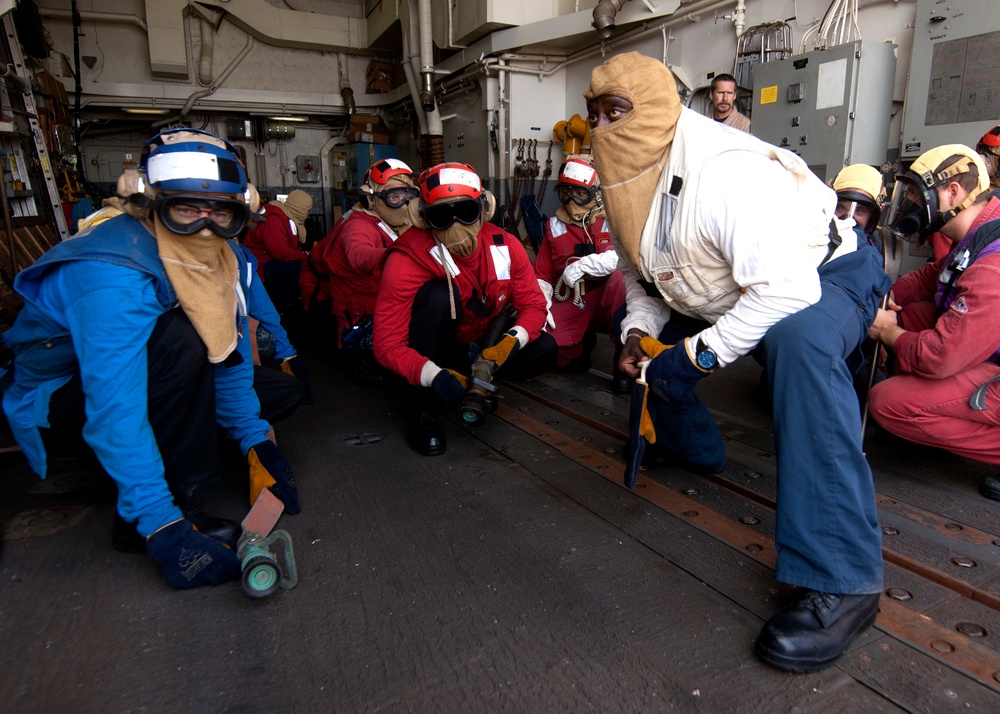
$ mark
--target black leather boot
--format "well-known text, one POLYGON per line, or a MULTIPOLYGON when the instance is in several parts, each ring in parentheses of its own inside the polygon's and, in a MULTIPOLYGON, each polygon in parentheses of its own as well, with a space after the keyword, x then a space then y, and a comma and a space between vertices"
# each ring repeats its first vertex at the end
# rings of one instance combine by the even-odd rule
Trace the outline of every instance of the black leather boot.
POLYGON ((223 518, 211 516, 199 510, 189 507, 182 507, 182 512, 185 518, 193 523, 197 530, 205 535, 225 544, 235 550, 238 541, 242 533, 241 525, 235 521, 223 518))
POLYGON ((996 501, 1000 501, 1000 476, 993 474, 985 477, 980 486, 980 493, 987 498, 996 501))
POLYGON ((422 388, 413 390, 413 399, 408 424, 408 442, 411 449, 424 456, 437 456, 446 452, 446 442, 443 426, 440 420, 434 412, 429 390, 422 388))
POLYGON ((870 627, 876 620, 880 594, 842 595, 809 591, 797 604, 773 617, 766 623, 756 641, 755 652, 762 661, 781 669, 794 672, 814 672, 829 666, 844 653, 855 637, 870 627))

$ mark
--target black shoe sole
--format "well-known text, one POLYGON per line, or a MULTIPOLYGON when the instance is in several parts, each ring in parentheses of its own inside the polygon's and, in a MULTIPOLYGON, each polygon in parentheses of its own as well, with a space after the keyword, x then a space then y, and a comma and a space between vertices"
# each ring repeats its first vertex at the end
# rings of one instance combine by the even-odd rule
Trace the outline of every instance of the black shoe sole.
POLYGON ((995 501, 1000 501, 1000 489, 995 489, 989 486, 985 483, 982 483, 979 490, 981 495, 986 498, 995 501))
POLYGON ((844 649, 833 656, 820 660, 812 660, 800 658, 790 658, 767 650, 756 644, 755 649, 756 656, 764 662, 779 669, 794 673, 810 673, 819 671, 833 664, 847 651, 854 639, 874 625, 878 614, 876 609, 864 622, 851 637, 847 639, 844 649))

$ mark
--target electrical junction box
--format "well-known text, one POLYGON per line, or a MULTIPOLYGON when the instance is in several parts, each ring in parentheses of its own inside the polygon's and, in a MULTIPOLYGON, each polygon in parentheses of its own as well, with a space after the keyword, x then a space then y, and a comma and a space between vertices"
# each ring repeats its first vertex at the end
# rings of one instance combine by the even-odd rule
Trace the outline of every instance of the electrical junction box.
POLYGON ((321 178, 320 171, 320 160, 318 156, 310 155, 300 155, 295 157, 297 179, 299 183, 319 182, 321 178))
POLYGON ((895 70, 895 44, 864 40, 759 64, 755 68, 752 119, 752 133, 765 141, 787 149, 801 156, 822 180, 832 180, 844 166, 858 162, 878 166, 886 160, 895 70))
POLYGON ((1000 72, 997 67, 1000 54, 1000 3, 977 0, 917 0, 912 50, 902 128, 901 158, 911 160, 928 150, 944 144, 961 143, 973 148, 982 136, 1000 121, 1000 72))
POLYGON ((254 134, 254 126, 252 120, 227 120, 227 136, 230 141, 243 139, 248 140, 256 138, 254 134))

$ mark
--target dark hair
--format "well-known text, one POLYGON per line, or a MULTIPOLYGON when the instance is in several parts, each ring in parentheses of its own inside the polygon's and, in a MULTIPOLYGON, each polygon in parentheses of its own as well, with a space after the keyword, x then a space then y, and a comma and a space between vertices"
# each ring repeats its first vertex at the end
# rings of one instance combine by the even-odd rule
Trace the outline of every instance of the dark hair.
MULTIPOLYGON (((957 175, 949 179, 946 183, 953 181, 957 183, 966 191, 970 193, 977 190, 979 185, 979 179, 978 166, 973 162, 969 164, 969 171, 957 175)), ((950 167, 957 162, 963 159, 968 159, 969 157, 963 154, 956 154, 949 157, 936 167, 935 174, 950 167)))
POLYGON ((715 91, 719 82, 731 82, 738 87, 737 79, 733 75, 726 73, 722 73, 714 76, 712 80, 711 79, 710 91, 715 91))

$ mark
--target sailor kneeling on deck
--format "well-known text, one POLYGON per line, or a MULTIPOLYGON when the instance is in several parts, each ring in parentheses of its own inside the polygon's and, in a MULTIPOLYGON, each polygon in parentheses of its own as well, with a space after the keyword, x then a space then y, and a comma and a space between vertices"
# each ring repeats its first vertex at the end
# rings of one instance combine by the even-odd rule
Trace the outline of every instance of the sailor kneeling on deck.
POLYGON ((240 561, 226 543, 239 536, 239 524, 203 514, 190 506, 195 491, 220 474, 221 458, 217 424, 240 446, 249 463, 251 504, 265 487, 270 489, 293 515, 299 510, 295 481, 287 461, 268 436, 271 424, 260 418, 260 405, 255 390, 248 319, 254 275, 242 248, 232 240, 243 230, 251 212, 252 190, 233 144, 196 129, 165 130, 145 144, 138 175, 126 193, 125 213, 96 225, 72 240, 58 244, 18 276, 15 285, 26 305, 3 340, 15 351, 13 382, 3 393, 3 405, 13 432, 36 474, 47 476, 47 451, 57 454, 68 449, 97 461, 118 485, 115 546, 129 551, 133 540, 153 558, 170 584, 179 589, 216 584, 241 577, 240 561))
POLYGON ((409 446, 422 455, 431 456, 446 452, 445 434, 432 405, 435 399, 456 410, 466 398, 469 385, 483 387, 484 378, 470 376, 472 365, 488 363, 506 379, 525 379, 541 374, 554 364, 558 348, 552 337, 542 331, 547 317, 546 300, 536 280, 532 264, 519 239, 489 222, 495 202, 472 166, 460 163, 443 163, 425 170, 418 179, 421 201, 419 220, 426 224, 412 227, 388 249, 377 297, 374 319, 374 353, 381 364, 409 382, 409 446))
POLYGON ((693 388, 702 379, 758 348, 772 392, 777 463, 776 578, 805 589, 801 601, 767 621, 757 639, 756 652, 766 663, 795 672, 828 667, 875 618, 884 575, 872 473, 862 452, 860 416, 846 359, 865 337, 889 281, 874 247, 859 247, 851 220, 835 220, 836 194, 813 174, 799 157, 681 107, 671 71, 658 60, 630 52, 612 57, 593 71, 587 98, 593 153, 626 287, 627 302, 621 370, 636 378, 644 360, 648 408, 638 430, 679 461, 717 470, 726 462, 719 428, 693 388))

